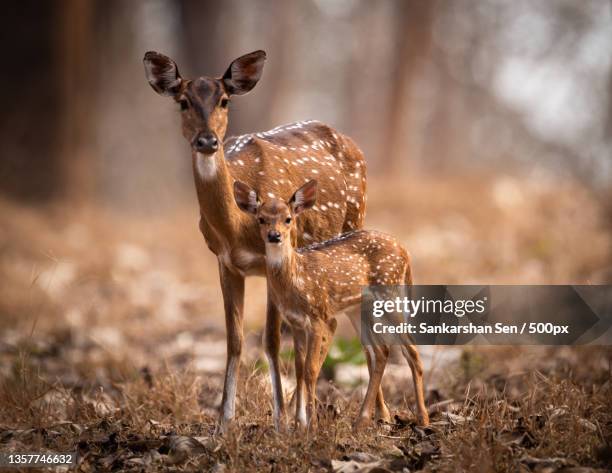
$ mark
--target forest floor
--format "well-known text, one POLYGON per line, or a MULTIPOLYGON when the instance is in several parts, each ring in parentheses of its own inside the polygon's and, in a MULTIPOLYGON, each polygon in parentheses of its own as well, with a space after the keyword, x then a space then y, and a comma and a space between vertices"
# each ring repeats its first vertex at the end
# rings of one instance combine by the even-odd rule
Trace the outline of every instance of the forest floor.
MULTIPOLYGON (((427 429, 415 425, 412 410, 414 399, 408 367, 398 362, 390 365, 382 383, 394 418, 391 424, 376 423, 361 433, 351 428, 368 379, 360 349, 347 323, 341 326, 319 386, 319 429, 307 435, 290 429, 279 435, 272 428, 270 388, 261 343, 265 298, 265 280, 252 278, 248 281, 245 315, 246 342, 238 391, 237 420, 223 437, 214 434, 225 360, 225 336, 216 262, 198 233, 196 202, 164 215, 112 210, 99 205, 32 207, 0 200, 0 451, 79 452, 77 471, 327 471, 350 472, 387 471, 495 471, 588 472, 612 470, 612 351, 607 347, 422 347, 425 364, 426 395, 433 422, 427 429)), ((611 283, 612 240, 603 211, 589 191, 573 183, 536 175, 523 177, 481 178, 420 177, 402 181, 370 179, 367 226, 391 233, 402 239, 413 255, 415 282, 422 284, 588 284, 611 283)), ((291 393, 292 377, 290 340, 283 338, 284 385, 291 393)))

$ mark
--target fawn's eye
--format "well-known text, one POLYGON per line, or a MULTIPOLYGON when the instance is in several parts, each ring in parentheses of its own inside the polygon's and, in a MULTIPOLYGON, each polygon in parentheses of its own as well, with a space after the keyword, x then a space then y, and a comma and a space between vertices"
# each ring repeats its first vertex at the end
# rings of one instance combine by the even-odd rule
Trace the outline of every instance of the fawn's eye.
POLYGON ((189 108, 189 104, 187 100, 185 99, 181 99, 179 102, 180 109, 181 111, 185 111, 189 108))
POLYGON ((265 220, 264 219, 260 217, 258 220, 259 222, 259 224, 264 224, 265 222, 265 220))
POLYGON ((223 108, 227 108, 229 103, 229 99, 227 97, 223 97, 220 102, 220 106, 223 108))
POLYGON ((287 217, 285 221, 286 224, 290 224, 292 220, 291 217, 287 217))

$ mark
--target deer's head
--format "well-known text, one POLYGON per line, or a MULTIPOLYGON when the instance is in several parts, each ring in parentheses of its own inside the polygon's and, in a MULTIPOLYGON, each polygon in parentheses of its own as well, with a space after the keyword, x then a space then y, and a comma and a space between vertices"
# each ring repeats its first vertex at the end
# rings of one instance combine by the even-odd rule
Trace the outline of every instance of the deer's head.
POLYGON ((239 181, 234 182, 234 195, 236 203, 241 210, 256 217, 259 227, 261 237, 266 245, 266 253, 272 252, 277 253, 276 248, 282 248, 287 249, 291 247, 291 235, 295 230, 295 218, 304 211, 315 205, 317 197, 317 180, 310 180, 296 191, 290 199, 286 202, 280 199, 272 198, 265 201, 261 201, 256 191, 246 184, 239 181))
POLYGON ((182 78, 174 61, 165 55, 152 51, 146 53, 143 60, 147 79, 152 88, 161 95, 171 97, 179 104, 181 112, 183 136, 188 140, 194 151, 207 155, 215 153, 222 144, 227 129, 229 101, 232 96, 245 94, 254 88, 261 76, 266 56, 264 51, 259 50, 240 57, 232 62, 223 76, 218 79, 204 76, 191 80, 182 78))

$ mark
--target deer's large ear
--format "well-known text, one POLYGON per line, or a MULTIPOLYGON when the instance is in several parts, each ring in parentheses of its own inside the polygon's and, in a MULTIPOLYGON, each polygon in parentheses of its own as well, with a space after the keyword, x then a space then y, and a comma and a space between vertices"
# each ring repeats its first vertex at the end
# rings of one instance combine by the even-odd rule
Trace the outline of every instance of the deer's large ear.
POLYGON ((310 180, 296 191, 289 201, 290 206, 295 215, 299 214, 305 210, 309 209, 315 205, 317 197, 317 180, 310 180))
POLYGON ((258 50, 242 56, 233 61, 223 76, 222 79, 227 89, 228 93, 238 95, 245 94, 254 88, 261 77, 263 71, 263 67, 266 59, 266 54, 263 50, 258 50))
POLYGON ((168 96, 175 96, 179 92, 182 79, 180 75, 176 64, 173 60, 166 56, 157 52, 150 51, 145 54, 143 61, 146 76, 149 83, 154 90, 161 95, 168 96))
POLYGON ((254 191, 251 187, 244 183, 239 181, 234 181, 234 196, 236 203, 240 209, 248 213, 255 215, 260 205, 260 201, 255 190, 254 191))

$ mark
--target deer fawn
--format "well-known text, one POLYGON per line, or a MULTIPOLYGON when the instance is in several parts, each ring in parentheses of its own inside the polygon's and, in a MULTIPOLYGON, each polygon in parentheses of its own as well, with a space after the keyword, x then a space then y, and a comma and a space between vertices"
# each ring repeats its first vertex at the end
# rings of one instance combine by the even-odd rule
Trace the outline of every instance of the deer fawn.
MULTIPOLYGON (((350 138, 317 121, 306 121, 278 127, 269 131, 244 135, 224 140, 228 123, 228 108, 232 97, 245 94, 255 87, 261 76, 266 55, 263 51, 256 51, 235 59, 221 78, 201 77, 191 80, 182 78, 174 61, 165 55, 150 51, 144 55, 145 74, 151 87, 159 94, 170 97, 180 106, 182 122, 182 132, 192 148, 192 164, 200 210, 200 229, 209 248, 217 257, 225 312, 227 344, 227 360, 220 420, 221 428, 234 417, 237 377, 243 342, 243 318, 244 278, 251 275, 265 276, 264 245, 258 234, 257 223, 239 210, 234 201, 232 185, 235 179, 243 181, 268 198, 287 199, 295 187, 314 177, 320 180, 321 203, 294 227, 294 238, 298 246, 325 240, 341 233, 362 227, 365 211, 366 169, 363 154, 350 138)), ((284 407, 278 360, 280 324, 279 308, 270 300, 269 289, 264 344, 269 361, 273 392, 275 424, 278 430, 284 407)), ((382 417, 389 417, 380 392, 378 402, 382 417)), ((333 332, 333 323, 328 329, 333 332)))
MULTIPOLYGON (((352 231, 335 238, 298 249, 292 243, 292 235, 302 217, 298 218, 305 210, 315 208, 317 197, 317 180, 311 180, 298 189, 289 200, 270 197, 262 201, 256 191, 243 182, 234 182, 235 201, 241 209, 257 218, 261 238, 265 243, 266 265, 269 293, 274 305, 280 309, 293 331, 295 343, 295 364, 297 383, 296 422, 305 427, 315 422, 315 388, 321 364, 320 357, 322 341, 330 321, 340 312, 346 312, 354 326, 359 326, 362 285, 412 285, 410 255, 396 239, 378 232, 361 230, 352 231)), ((378 394, 390 347, 385 345, 375 344, 366 347, 370 355, 370 380, 356 426, 361 427, 370 421, 375 399, 378 394)), ((423 370, 419 355, 413 344, 407 343, 401 349, 411 368, 416 396, 418 422, 424 426, 429 423, 423 392, 423 370)))

